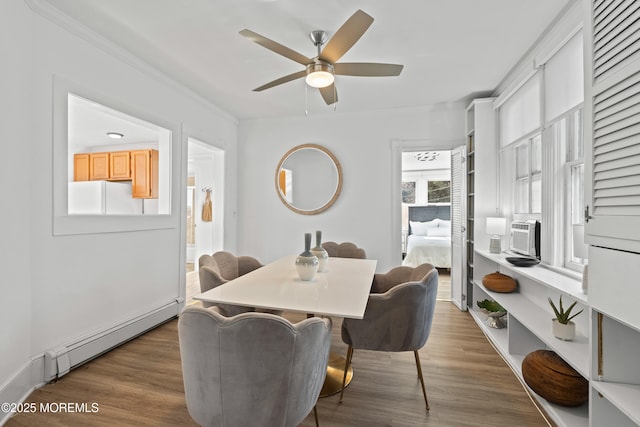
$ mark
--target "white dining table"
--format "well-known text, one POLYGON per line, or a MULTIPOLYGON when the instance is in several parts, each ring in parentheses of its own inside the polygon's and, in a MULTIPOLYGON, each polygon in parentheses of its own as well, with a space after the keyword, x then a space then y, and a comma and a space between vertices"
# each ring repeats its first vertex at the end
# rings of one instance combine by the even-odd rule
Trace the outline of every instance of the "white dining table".
POLYGON ((314 314, 359 319, 363 318, 377 262, 377 260, 330 257, 326 271, 317 273, 310 282, 299 279, 295 266, 296 254, 284 257, 217 287, 195 296, 194 299, 212 303, 220 303, 314 314))
MULTIPOLYGON (((310 282, 299 279, 295 266, 296 255, 286 256, 192 298, 210 303, 221 303, 319 315, 358 319, 363 319, 377 263, 377 260, 330 257, 326 271, 317 273, 310 282)), ((330 396, 341 390, 345 364, 345 358, 331 351, 328 362, 327 373, 320 397, 330 396)), ((350 366, 347 371, 345 386, 351 382, 354 370, 350 366)))

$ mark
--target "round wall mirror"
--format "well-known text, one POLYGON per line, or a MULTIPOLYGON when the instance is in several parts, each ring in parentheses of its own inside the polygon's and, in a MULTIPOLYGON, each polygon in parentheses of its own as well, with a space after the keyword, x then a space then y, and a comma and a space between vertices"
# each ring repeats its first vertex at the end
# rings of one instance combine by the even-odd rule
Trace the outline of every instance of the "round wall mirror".
POLYGON ((342 183, 342 173, 340 164, 332 153, 324 147, 316 144, 304 144, 295 147, 288 151, 281 159, 276 169, 275 183, 278 196, 285 205, 294 212, 307 215, 316 214, 324 211, 332 205, 340 194, 342 183))

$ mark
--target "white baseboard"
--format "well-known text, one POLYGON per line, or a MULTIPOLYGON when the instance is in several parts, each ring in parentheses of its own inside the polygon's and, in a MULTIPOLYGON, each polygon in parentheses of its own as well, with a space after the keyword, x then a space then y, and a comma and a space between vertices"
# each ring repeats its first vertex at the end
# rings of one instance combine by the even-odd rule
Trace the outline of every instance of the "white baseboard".
MULTIPOLYGON (((174 301, 164 306, 91 336, 46 352, 34 358, 23 366, 16 374, 0 387, 0 402, 19 403, 24 402, 33 391, 48 382, 65 374, 70 370, 98 356, 119 345, 136 337, 162 323, 178 315, 184 303, 180 297, 174 301)), ((12 414, 0 410, 0 426, 4 425, 12 414)))
MULTIPOLYGON (((32 360, 21 367, 16 374, 0 387, 0 403, 19 403, 24 401, 31 393, 35 389, 43 384, 41 374, 39 377, 36 373, 39 367, 41 373, 42 365, 42 357, 32 360)), ((6 412, 0 408, 0 426, 4 425, 11 416, 12 412, 6 412)))

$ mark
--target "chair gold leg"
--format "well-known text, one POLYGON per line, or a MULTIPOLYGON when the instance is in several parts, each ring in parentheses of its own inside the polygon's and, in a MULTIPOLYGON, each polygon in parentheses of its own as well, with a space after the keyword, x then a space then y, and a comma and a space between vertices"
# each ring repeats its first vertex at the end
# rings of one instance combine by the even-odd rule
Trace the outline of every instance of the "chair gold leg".
POLYGON ((349 345, 345 362, 345 367, 344 371, 342 384, 340 396, 339 403, 342 403, 346 380, 348 370, 351 363, 353 352, 353 346, 349 345))
POLYGON ((430 409, 428 401, 424 382, 423 375, 420 362, 418 351, 414 351, 415 358, 418 374, 418 376, 420 380, 426 406, 426 410, 429 411, 430 409))
POLYGON ((317 410, 317 405, 314 405, 313 412, 314 412, 314 416, 316 425, 316 427, 319 427, 319 424, 317 410))

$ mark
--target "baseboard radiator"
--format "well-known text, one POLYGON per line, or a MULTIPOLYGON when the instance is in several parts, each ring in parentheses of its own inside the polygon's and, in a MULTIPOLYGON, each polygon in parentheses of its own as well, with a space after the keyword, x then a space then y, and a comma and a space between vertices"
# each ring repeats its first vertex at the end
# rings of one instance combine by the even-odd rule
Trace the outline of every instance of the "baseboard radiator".
POLYGON ((164 306, 91 336, 82 338, 77 341, 58 348, 47 351, 44 356, 44 382, 49 382, 61 377, 66 374, 72 369, 83 364, 155 327, 164 322, 177 316, 184 298, 177 298, 176 300, 164 306))

